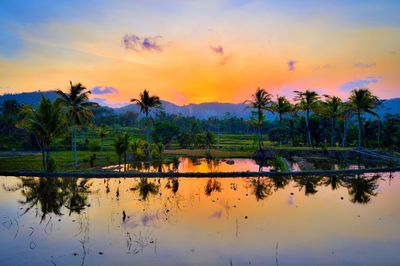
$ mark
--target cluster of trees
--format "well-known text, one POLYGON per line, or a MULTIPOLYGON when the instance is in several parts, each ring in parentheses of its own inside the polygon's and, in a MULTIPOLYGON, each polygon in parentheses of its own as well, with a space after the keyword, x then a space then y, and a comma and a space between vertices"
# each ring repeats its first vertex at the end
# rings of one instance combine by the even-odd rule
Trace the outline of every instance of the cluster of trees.
MULTIPOLYGON (((346 147, 347 133, 349 122, 355 117, 358 131, 357 142, 358 149, 363 145, 362 137, 366 123, 364 123, 363 114, 367 113, 378 119, 377 123, 379 130, 382 123, 379 117, 373 110, 382 102, 367 89, 354 89, 346 102, 335 96, 323 95, 324 101, 317 92, 311 90, 301 91, 295 91, 296 95, 293 105, 283 96, 277 96, 277 100, 273 101, 271 95, 262 88, 258 88, 253 96, 251 100, 246 101, 255 111, 251 122, 258 130, 259 149, 263 148, 263 127, 265 123, 265 111, 269 111, 278 115, 278 126, 274 126, 275 130, 271 132, 271 135, 281 135, 280 141, 286 141, 291 140, 293 146, 298 144, 299 131, 302 131, 302 118, 304 119, 305 137, 303 138, 308 146, 314 145, 316 139, 320 141, 324 139, 325 143, 330 136, 330 144, 336 147, 339 128, 339 124, 343 127, 342 141, 342 145, 346 147), (321 126, 325 129, 327 120, 329 124, 330 132, 326 132, 326 130, 315 130, 315 127, 321 126), (316 136, 315 131, 322 131, 325 136, 316 136), (300 126, 296 130, 296 123, 300 122, 300 126)), ((378 143, 382 132, 378 132, 378 143)), ((391 123, 394 124, 393 117, 386 119, 391 119, 391 123)), ((392 138, 394 144, 396 140, 392 138)))
POLYGON ((115 139, 114 148, 121 162, 132 151, 132 157, 143 160, 146 155, 149 161, 160 156, 165 145, 176 143, 182 148, 211 148, 216 142, 216 133, 233 133, 247 134, 257 132, 259 149, 264 147, 264 135, 268 135, 269 139, 284 144, 313 146, 318 145, 346 146, 351 145, 376 147, 381 146, 400 149, 400 115, 386 115, 382 120, 373 110, 382 102, 368 90, 363 88, 353 90, 346 102, 335 96, 321 95, 311 90, 297 91, 292 103, 283 96, 277 96, 276 100, 264 89, 258 88, 250 100, 245 102, 254 110, 250 120, 234 117, 227 114, 221 118, 201 119, 168 114, 161 109, 161 102, 158 96, 151 95, 146 89, 135 99, 130 100, 139 106, 141 114, 130 112, 117 116, 108 108, 98 106, 97 104, 89 101, 90 92, 81 83, 71 84, 68 93, 57 90, 58 98, 54 101, 42 98, 37 108, 27 105, 21 105, 10 99, 3 103, 0 111, 0 135, 2 139, 0 146, 13 140, 23 143, 22 147, 30 150, 36 147, 42 151, 43 167, 48 170, 53 164, 49 154, 55 139, 63 138, 70 142, 74 156, 74 165, 77 165, 77 132, 84 127, 95 127, 101 142, 99 149, 103 150, 103 142, 109 131, 105 125, 131 126, 129 130, 146 130, 146 140, 137 139, 126 133, 119 134, 115 139), (278 118, 273 121, 266 121, 266 112, 271 112, 278 118), (376 119, 364 119, 364 113, 376 119))

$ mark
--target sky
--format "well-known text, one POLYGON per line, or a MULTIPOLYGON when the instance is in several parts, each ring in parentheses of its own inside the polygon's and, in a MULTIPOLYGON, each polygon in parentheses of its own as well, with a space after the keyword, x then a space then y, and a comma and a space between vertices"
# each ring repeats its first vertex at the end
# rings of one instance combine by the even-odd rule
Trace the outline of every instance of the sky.
POLYGON ((292 99, 294 90, 314 89, 321 94, 331 94, 346 99, 351 89, 368 86, 376 96, 383 98, 400 97, 400 1, 342 0, 313 1, 309 0, 248 0, 181 0, 139 0, 135 1, 75 0, 1 0, 0 5, 0 94, 57 89, 68 90, 69 81, 80 82, 92 91, 91 99, 116 108, 127 103, 145 89, 165 100, 180 104, 196 103, 216 101, 237 103, 249 99, 258 86, 264 88, 273 95, 284 95, 292 99))

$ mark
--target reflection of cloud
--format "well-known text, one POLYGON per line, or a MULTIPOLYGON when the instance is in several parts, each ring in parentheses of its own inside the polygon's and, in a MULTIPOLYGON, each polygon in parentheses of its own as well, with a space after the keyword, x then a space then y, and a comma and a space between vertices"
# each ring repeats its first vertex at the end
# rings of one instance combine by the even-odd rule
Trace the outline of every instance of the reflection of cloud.
POLYGON ((222 55, 224 54, 224 50, 222 46, 218 45, 219 46, 210 46, 210 49, 216 53, 222 55))
POLYGON ((295 72, 295 65, 297 62, 293 60, 289 60, 287 64, 288 64, 288 70, 293 72, 294 70, 295 72))
POLYGON ((143 214, 141 218, 141 222, 143 226, 147 226, 152 225, 155 221, 159 220, 158 213, 150 214, 149 214, 145 213, 147 214, 143 214))
POLYGON ((105 94, 111 94, 118 93, 118 90, 115 88, 107 86, 96 86, 92 88, 91 91, 94 94, 100 95, 105 94))
POLYGON ((340 86, 340 90, 345 91, 347 92, 357 88, 366 87, 370 85, 370 84, 374 84, 377 83, 382 80, 382 77, 380 76, 369 76, 364 79, 360 79, 347 82, 340 86))
POLYGON ((220 219, 222 216, 222 210, 218 210, 220 211, 217 211, 213 213, 209 216, 210 219, 214 218, 216 219, 220 219))
POLYGON ((289 195, 288 199, 288 203, 289 205, 293 205, 294 203, 294 196, 293 195, 289 195))
POLYGON ((159 43, 162 38, 161 36, 140 37, 136 35, 132 34, 131 35, 127 34, 122 38, 122 42, 125 48, 128 49, 133 50, 137 52, 146 51, 162 51, 162 45, 160 44, 159 43))
POLYGON ((376 67, 376 63, 365 63, 357 62, 359 63, 354 63, 353 66, 357 68, 369 68, 376 67))

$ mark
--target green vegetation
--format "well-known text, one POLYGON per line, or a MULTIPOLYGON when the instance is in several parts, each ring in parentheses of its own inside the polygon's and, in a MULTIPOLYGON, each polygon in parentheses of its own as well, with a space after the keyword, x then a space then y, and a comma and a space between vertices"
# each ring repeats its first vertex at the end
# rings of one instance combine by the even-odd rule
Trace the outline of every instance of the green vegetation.
MULTIPOLYGON (((22 106, 14 101, 5 101, 1 107, 0 124, 0 150, 16 150, 14 158, 0 158, 1 169, 14 170, 37 170, 41 168, 49 170, 88 170, 123 163, 126 171, 128 163, 140 163, 147 159, 148 163, 171 162, 178 156, 203 157, 205 153, 214 158, 251 157, 257 148, 278 148, 282 150, 318 150, 347 149, 364 146, 390 150, 394 153, 400 151, 400 114, 387 116, 376 121, 373 109, 379 104, 379 100, 366 89, 353 90, 348 102, 343 102, 338 97, 324 95, 324 102, 315 91, 296 92, 295 104, 291 104, 285 97, 277 96, 276 101, 272 101, 269 93, 260 87, 247 103, 255 110, 250 120, 234 117, 227 114, 220 118, 201 119, 169 114, 160 109, 161 101, 157 96, 151 96, 147 90, 140 94, 138 99, 132 99, 140 108, 141 115, 132 111, 117 115, 110 110, 88 101, 89 91, 81 84, 70 84, 70 91, 66 93, 58 92, 59 98, 54 102, 43 98, 37 109, 30 106, 22 106), (18 157, 18 151, 31 151, 40 150, 41 154, 18 157), (265 110, 276 114, 276 120, 266 120, 265 110), (365 113, 373 115, 363 118, 365 113)), ((282 157, 278 157, 268 163, 276 170, 283 170, 286 166, 282 157)))

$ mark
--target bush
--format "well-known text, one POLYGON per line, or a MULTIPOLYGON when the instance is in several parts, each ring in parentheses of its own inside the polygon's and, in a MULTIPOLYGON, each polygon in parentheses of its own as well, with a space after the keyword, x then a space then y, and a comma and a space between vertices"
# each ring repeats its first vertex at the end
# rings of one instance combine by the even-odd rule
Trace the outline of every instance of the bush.
POLYGON ((49 157, 48 160, 47 167, 47 171, 50 172, 54 172, 56 169, 56 164, 55 160, 51 157, 49 157))
POLYGON ((89 141, 88 148, 89 151, 94 151, 92 152, 99 151, 100 151, 101 147, 98 141, 96 140, 91 140, 93 141, 89 141))

